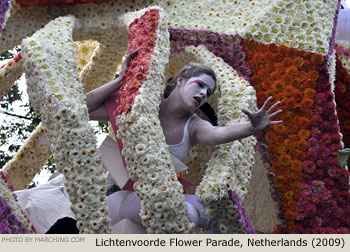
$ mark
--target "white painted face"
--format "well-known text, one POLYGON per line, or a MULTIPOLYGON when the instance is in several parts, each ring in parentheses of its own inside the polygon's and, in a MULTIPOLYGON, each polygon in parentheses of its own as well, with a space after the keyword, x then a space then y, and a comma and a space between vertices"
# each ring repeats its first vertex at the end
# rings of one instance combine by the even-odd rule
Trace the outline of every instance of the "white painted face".
POLYGON ((183 87, 183 101, 194 109, 196 109, 203 105, 207 100, 210 95, 214 92, 215 86, 216 85, 214 80, 211 76, 206 74, 202 74, 202 75, 194 77, 191 78, 187 80, 183 87))

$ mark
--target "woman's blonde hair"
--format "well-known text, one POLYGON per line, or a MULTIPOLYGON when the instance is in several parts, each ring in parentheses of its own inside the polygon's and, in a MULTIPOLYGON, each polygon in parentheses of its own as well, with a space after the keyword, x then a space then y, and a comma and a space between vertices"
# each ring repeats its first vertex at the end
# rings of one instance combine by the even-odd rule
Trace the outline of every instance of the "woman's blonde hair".
MULTIPOLYGON (((177 79, 180 77, 186 80, 191 79, 189 78, 200 76, 198 75, 204 74, 208 75, 212 77, 215 83, 216 83, 216 75, 212 68, 207 65, 198 63, 191 62, 183 67, 175 76, 167 80, 167 85, 164 92, 164 98, 167 98, 175 88, 177 83, 177 79)), ((215 91, 216 85, 213 91, 214 92, 215 91)))

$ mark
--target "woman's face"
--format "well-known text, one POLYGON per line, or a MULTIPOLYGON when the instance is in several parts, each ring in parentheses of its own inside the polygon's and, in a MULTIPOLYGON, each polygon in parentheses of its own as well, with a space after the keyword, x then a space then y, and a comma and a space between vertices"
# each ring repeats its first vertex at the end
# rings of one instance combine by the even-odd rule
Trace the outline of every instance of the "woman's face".
POLYGON ((194 77, 189 78, 191 79, 186 80, 182 80, 183 84, 182 91, 183 91, 182 95, 183 101, 186 105, 190 107, 191 110, 196 110, 206 102, 208 98, 213 92, 215 88, 215 84, 216 85, 214 80, 211 76, 206 74, 202 74, 202 75, 194 77))

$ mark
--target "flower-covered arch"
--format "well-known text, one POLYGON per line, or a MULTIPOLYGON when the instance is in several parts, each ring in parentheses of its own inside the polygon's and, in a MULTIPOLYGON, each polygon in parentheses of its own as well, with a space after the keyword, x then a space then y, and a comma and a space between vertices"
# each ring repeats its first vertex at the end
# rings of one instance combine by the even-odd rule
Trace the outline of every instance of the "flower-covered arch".
MULTIPOLYGON (((71 162, 78 166, 89 159, 83 158, 85 149, 73 140, 76 133, 65 127, 79 125, 87 120, 80 83, 88 90, 107 82, 113 78, 127 48, 127 32, 135 28, 135 18, 140 18, 141 9, 155 4, 161 6, 166 12, 160 10, 156 25, 148 24, 156 30, 152 38, 155 48, 143 54, 149 73, 142 75, 130 71, 131 79, 124 81, 125 98, 117 120, 120 129, 118 135, 123 140, 125 157, 131 177, 135 179, 135 187, 141 199, 148 199, 153 195, 162 198, 174 192, 180 195, 182 190, 178 183, 165 147, 164 136, 158 133, 143 145, 138 132, 154 133, 159 125, 157 111, 165 81, 165 67, 168 61, 167 50, 158 50, 159 43, 166 45, 166 34, 170 34, 170 49, 173 54, 170 58, 169 74, 179 68, 176 58, 186 62, 190 58, 212 64, 221 79, 221 84, 210 102, 218 116, 219 126, 243 119, 239 108, 244 107, 255 110, 255 91, 258 107, 270 95, 282 102, 284 124, 270 128, 258 137, 258 151, 265 161, 254 166, 254 138, 248 138, 205 151, 211 156, 201 163, 201 150, 191 154, 188 162, 194 167, 207 164, 206 172, 196 191, 196 195, 205 205, 208 215, 219 220, 220 230, 224 232, 254 232, 247 215, 251 217, 253 227, 263 232, 312 233, 317 232, 349 232, 349 214, 348 171, 338 165, 337 152, 343 147, 335 110, 333 88, 336 66, 334 51, 335 30, 340 1, 281 1, 277 0, 253 1, 202 1, 198 3, 190 1, 127 1, 92 1, 87 4, 79 1, 69 1, 69 8, 63 0, 55 6, 47 6, 46 1, 1 1, 1 33, 0 47, 4 50, 19 44, 24 37, 31 35, 47 24, 54 32, 35 33, 37 40, 27 40, 24 44, 28 50, 22 60, 20 55, 5 65, 0 72, 2 96, 20 74, 24 60, 28 69, 34 66, 39 69, 37 78, 48 81, 39 88, 33 85, 33 100, 45 89, 57 100, 59 114, 48 103, 42 111, 44 130, 40 127, 12 161, 4 169, 11 184, 22 169, 29 170, 18 185, 23 188, 40 167, 40 163, 50 156, 50 151, 42 147, 41 136, 47 131, 48 135, 60 129, 68 144, 72 141, 77 147, 76 155, 65 158, 64 147, 61 152, 58 146, 52 149, 56 159, 63 158, 62 169, 66 174, 68 188, 72 187, 71 198, 81 232, 108 232, 108 221, 105 217, 103 190, 98 154, 94 152, 92 135, 86 134, 87 142, 91 143, 92 159, 90 173, 83 176, 71 175, 78 171, 71 162), (95 39, 99 44, 90 61, 82 70, 79 77, 72 69, 70 76, 60 76, 58 83, 50 83, 50 78, 59 71, 49 71, 42 62, 59 58, 61 54, 52 43, 60 42, 73 55, 73 41, 95 39), (262 185, 266 188, 270 188, 274 202, 265 207, 274 211, 279 220, 274 222, 270 219, 255 221, 260 212, 256 207, 262 185), (98 181, 102 186, 92 187, 100 202, 91 199, 90 204, 79 204, 78 199, 84 196, 84 186, 91 185, 90 179, 98 181), (271 180, 255 180, 249 184, 250 177, 259 169, 271 180), (62 87, 76 97, 73 103, 61 95, 62 87), (144 101, 142 94, 151 89, 156 96, 144 101), (151 153, 156 142, 162 149, 161 155, 151 153), (44 47, 53 58, 45 57, 39 53, 44 47), (65 41, 55 38, 58 32, 66 33, 65 41), (156 170, 147 171, 148 161, 156 165, 156 170), (73 87, 65 86, 66 79, 76 83, 73 87), (23 27, 17 23, 24 19, 29 20, 23 27), (41 153, 40 162, 36 162, 35 153, 41 153), (131 158, 134 150, 138 151, 137 159, 131 158), (50 43, 43 44, 39 41, 46 37, 50 43), (78 219, 86 219, 85 213, 90 218, 84 223, 78 219), (151 115, 146 118, 141 115, 141 111, 151 115), (103 215, 93 212, 98 209, 103 210, 103 215), (34 146, 33 151, 28 153, 28 146, 34 146), (156 180, 155 187, 149 185, 152 180, 156 180), (21 6, 24 2, 33 7, 21 6), (150 81, 150 77, 156 78, 157 82, 150 81), (144 151, 149 149, 147 158, 144 151), (27 19, 34 14, 35 19, 27 19), (41 60, 33 60, 32 55, 41 60), (65 118, 68 110, 69 120, 65 118)), ((150 201, 144 204, 141 214, 148 232, 193 232, 193 226, 187 218, 183 199, 179 195, 179 200, 172 204, 150 201)), ((10 193, 2 183, 1 194, 25 226, 29 227, 14 200, 10 201, 10 193)), ((133 38, 129 36, 129 48, 137 47, 133 38)), ((75 61, 68 62, 75 69, 75 61)), ((264 190, 265 197, 271 193, 264 190)))

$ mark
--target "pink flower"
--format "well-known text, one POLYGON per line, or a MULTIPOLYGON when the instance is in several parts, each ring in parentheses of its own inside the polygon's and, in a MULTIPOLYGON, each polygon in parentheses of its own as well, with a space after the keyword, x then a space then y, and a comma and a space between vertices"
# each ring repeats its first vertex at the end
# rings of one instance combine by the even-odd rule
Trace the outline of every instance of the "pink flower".
POLYGON ((315 212, 316 214, 316 210, 317 210, 315 205, 311 203, 310 203, 305 207, 304 211, 305 210, 306 215, 311 217, 314 216, 315 212))
POLYGON ((324 183, 323 181, 315 180, 312 183, 312 190, 315 192, 321 192, 324 188, 324 183))
POLYGON ((321 167, 324 168, 328 168, 332 166, 338 166, 339 163, 338 158, 330 158, 324 161, 325 167, 321 167))
POLYGON ((301 221, 306 217, 306 215, 303 208, 301 207, 297 207, 295 210, 295 211, 294 215, 296 220, 301 221))
POLYGON ((324 170, 317 170, 312 174, 313 178, 314 179, 319 180, 323 180, 325 175, 323 171, 324 170))
POLYGON ((316 227, 313 231, 314 234, 325 234, 326 232, 326 228, 322 227, 316 227))
POLYGON ((336 143, 332 143, 334 144, 331 144, 329 148, 331 153, 332 155, 333 153, 333 156, 337 157, 338 155, 338 153, 341 148, 340 144, 336 143))
POLYGON ((316 161, 317 159, 317 153, 311 150, 308 150, 306 153, 306 158, 307 160, 316 161))
POLYGON ((321 143, 325 145, 327 145, 331 143, 332 139, 330 134, 328 133, 326 133, 322 135, 321 139, 321 143))
POLYGON ((320 137, 322 133, 319 127, 319 125, 316 127, 311 127, 311 134, 313 137, 320 138, 320 137))
POLYGON ((333 102, 328 102, 324 104, 324 107, 323 105, 325 115, 328 115, 326 116, 334 114, 335 110, 335 106, 333 102))
POLYGON ((336 167, 332 167, 328 169, 328 173, 331 178, 337 178, 338 176, 338 169, 336 167))
POLYGON ((348 228, 342 227, 338 229, 337 228, 337 233, 340 234, 350 234, 350 230, 348 228))
POLYGON ((340 129, 339 125, 335 124, 334 123, 330 129, 329 128, 329 133, 334 134, 339 134, 340 129))
POLYGON ((325 92, 325 98, 327 102, 333 102, 334 97, 333 92, 329 91, 325 92))
POLYGON ((322 132, 329 132, 332 127, 327 122, 323 121, 324 122, 320 125, 322 126, 320 127, 322 132))
POLYGON ((324 159, 324 160, 328 158, 329 154, 329 149, 325 146, 323 145, 319 147, 318 152, 320 158, 324 159))
POLYGON ((304 172, 311 174, 313 173, 316 167, 315 163, 314 162, 310 160, 307 160, 303 162, 303 168, 304 172))
POLYGON ((305 198, 306 197, 311 194, 312 190, 312 187, 308 184, 302 183, 300 188, 300 192, 305 194, 305 198))
POLYGON ((321 116, 319 115, 313 115, 311 118, 311 125, 316 126, 320 125, 321 124, 323 120, 321 116))
POLYGON ((308 141, 309 150, 310 148, 311 150, 316 152, 318 150, 319 146, 319 142, 317 138, 313 137, 311 137, 308 141))
POLYGON ((310 200, 310 198, 311 192, 300 192, 299 197, 299 204, 307 204, 310 200))
POLYGON ((340 134, 338 133, 334 133, 336 134, 332 134, 331 137, 332 142, 337 143, 337 145, 340 141, 340 134))
POLYGON ((331 199, 332 195, 330 191, 331 190, 325 189, 323 190, 322 190, 321 194, 322 200, 323 200, 327 202, 331 199))
POLYGON ((317 93, 314 98, 316 104, 320 104, 326 101, 326 97, 324 93, 317 93))
POLYGON ((327 189, 333 188, 334 186, 334 180, 329 178, 325 178, 324 180, 325 186, 327 189))
POLYGON ((336 230, 332 228, 326 228, 326 232, 324 233, 329 234, 336 234, 336 230))
POLYGON ((334 114, 332 115, 331 115, 327 118, 328 122, 332 125, 336 124, 338 120, 337 116, 334 114))
POLYGON ((319 203, 320 199, 320 195, 317 193, 313 192, 310 197, 312 203, 316 204, 319 203))

